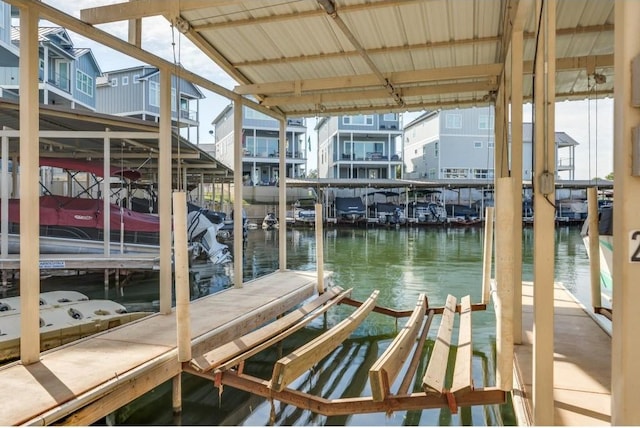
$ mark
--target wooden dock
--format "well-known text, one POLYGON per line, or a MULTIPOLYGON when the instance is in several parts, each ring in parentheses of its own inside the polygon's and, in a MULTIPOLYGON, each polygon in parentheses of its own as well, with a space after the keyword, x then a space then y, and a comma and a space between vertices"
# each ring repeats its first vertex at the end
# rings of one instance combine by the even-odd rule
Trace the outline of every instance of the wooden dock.
MULTIPOLYGON (((124 254, 114 254, 110 255, 96 254, 40 254, 40 269, 45 270, 87 270, 120 269, 143 270, 159 270, 159 254, 137 254, 128 253, 124 254)), ((5 270, 20 270, 20 254, 9 254, 8 256, 0 259, 0 271, 5 270)))
MULTIPOLYGON (((18 362, 0 367, 0 426, 65 424, 76 425, 89 425, 182 372, 182 365, 178 360, 175 312, 168 315, 156 314, 117 328, 70 344, 42 354, 40 362, 26 366, 18 362)), ((246 283, 242 288, 233 288, 192 301, 190 305, 192 351, 197 355, 247 333, 295 306, 316 293, 317 276, 314 272, 284 271, 271 274, 246 283)), ((332 274, 326 272, 325 279, 332 274)))
MULTIPOLYGON (((554 426, 601 426, 611 425, 611 338, 575 300, 561 284, 556 283, 554 289, 554 339, 554 361, 553 366, 554 426)), ((523 282, 523 343, 515 347, 515 376, 513 400, 519 426, 533 426, 532 405, 532 378, 533 286, 531 282, 523 282)))

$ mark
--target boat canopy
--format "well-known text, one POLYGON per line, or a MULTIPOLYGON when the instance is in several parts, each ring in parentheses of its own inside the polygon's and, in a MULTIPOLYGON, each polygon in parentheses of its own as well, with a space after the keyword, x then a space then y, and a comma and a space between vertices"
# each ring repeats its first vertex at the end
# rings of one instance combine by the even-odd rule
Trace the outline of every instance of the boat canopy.
MULTIPOLYGON (((99 161, 92 161, 81 159, 58 158, 48 157, 40 157, 40 166, 48 166, 75 171, 88 172, 100 177, 104 177, 104 164, 99 161)), ((141 174, 139 171, 115 166, 111 166, 110 171, 110 175, 123 177, 132 181, 135 181, 141 178, 141 174)))

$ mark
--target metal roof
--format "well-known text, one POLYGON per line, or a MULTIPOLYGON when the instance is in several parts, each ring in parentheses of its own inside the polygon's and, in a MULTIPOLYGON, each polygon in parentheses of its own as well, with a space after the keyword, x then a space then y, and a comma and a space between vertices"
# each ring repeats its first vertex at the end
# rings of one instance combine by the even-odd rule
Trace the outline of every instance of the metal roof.
MULTIPOLYGON (((512 26, 517 16, 523 23, 524 47, 524 98, 529 101, 532 91, 532 73, 538 17, 532 0, 302 0, 288 1, 258 0, 184 0, 180 2, 165 0, 139 0, 81 10, 81 19, 92 24, 97 24, 155 15, 164 15, 206 54, 239 83, 235 92, 256 98, 263 105, 288 116, 334 115, 372 111, 404 111, 492 104, 509 46, 512 26)), ((557 0, 557 59, 556 91, 558 100, 583 99, 597 91, 598 96, 611 94, 613 87, 613 0, 557 0), (606 78, 596 83, 593 77, 596 73, 606 78)))
MULTIPOLYGON (((159 131, 158 125, 152 122, 54 106, 40 105, 40 134, 50 131, 64 131, 62 136, 52 135, 40 136, 40 150, 41 156, 100 161, 104 158, 104 136, 92 133, 103 132, 107 129, 116 136, 110 139, 111 165, 140 171, 144 180, 153 180, 157 173, 159 146, 157 135, 159 131), (122 137, 122 132, 132 137, 122 137), (152 136, 144 137, 143 133, 148 133, 152 136)), ((233 171, 216 160, 206 152, 174 133, 172 137, 172 159, 174 188, 177 188, 177 165, 187 170, 187 183, 189 188, 200 183, 202 173, 204 182, 233 182, 233 171)), ((0 122, 9 129, 19 130, 19 105, 15 102, 0 98, 0 122)), ((10 159, 19 156, 19 138, 9 138, 10 159)))

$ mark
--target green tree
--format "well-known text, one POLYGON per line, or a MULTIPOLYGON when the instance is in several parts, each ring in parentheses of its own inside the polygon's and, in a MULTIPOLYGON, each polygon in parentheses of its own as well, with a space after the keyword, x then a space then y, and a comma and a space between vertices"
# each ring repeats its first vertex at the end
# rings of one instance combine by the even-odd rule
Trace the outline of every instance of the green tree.
POLYGON ((307 173, 307 177, 305 178, 318 178, 318 170, 316 169, 312 169, 307 173))
POLYGON ((614 174, 615 173, 611 172, 609 174, 605 176, 605 179, 612 181, 614 180, 614 174))

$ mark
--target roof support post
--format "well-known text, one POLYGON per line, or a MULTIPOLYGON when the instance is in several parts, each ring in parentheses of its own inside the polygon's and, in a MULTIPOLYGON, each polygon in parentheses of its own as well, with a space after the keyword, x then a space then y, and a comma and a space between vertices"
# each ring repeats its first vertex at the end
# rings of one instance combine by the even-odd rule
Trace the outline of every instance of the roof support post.
POLYGON ((522 344, 522 214, 523 144, 523 34, 522 30, 515 29, 512 34, 511 43, 511 80, 511 125, 510 129, 511 141, 511 175, 514 181, 513 192, 514 215, 513 222, 513 276, 514 280, 513 301, 513 339, 515 344, 522 344))
MULTIPOLYGON (((39 210, 32 207, 39 207, 39 98, 38 77, 39 65, 38 44, 38 23, 39 17, 37 9, 28 6, 20 8, 20 57, 19 61, 20 87, 19 105, 20 109, 20 175, 19 196, 21 200, 20 217, 20 264, 21 330, 20 357, 24 365, 39 362, 40 344, 40 328, 39 305, 40 281, 39 260, 40 256, 39 245, 39 210)), ((18 169, 16 164, 14 170, 18 169)))
MULTIPOLYGON (((9 144, 9 136, 3 135, 1 139, 0 158, 0 217, 0 256, 6 258, 8 254, 8 213, 9 191, 9 174, 8 170, 9 144)), ((8 129, 5 125, 2 130, 6 130, 8 129)))
POLYGON ((171 113, 171 73, 169 68, 163 67, 160 71, 160 87, 159 142, 158 179, 158 208, 160 223, 160 282, 159 286, 160 314, 171 314, 172 291, 172 214, 171 210, 172 200, 172 146, 171 113))
MULTIPOLYGON (((103 211, 104 215, 103 220, 103 228, 104 234, 103 238, 104 252, 106 256, 110 255, 111 227, 110 202, 110 181, 111 177, 110 164, 110 137, 106 134, 103 140, 103 152, 104 150, 103 167, 102 196, 103 202, 103 211)), ((110 131, 107 127, 106 132, 110 131)))
POLYGON ((554 317, 555 213, 555 179, 556 175, 555 146, 555 44, 556 0, 537 0, 536 5, 536 17, 541 16, 539 29, 540 35, 536 52, 534 86, 535 91, 534 104, 535 115, 534 138, 534 173, 532 178, 534 187, 534 261, 533 368, 533 421, 535 425, 554 425, 554 397, 553 393, 554 373, 554 317))
MULTIPOLYGON (((279 175, 278 179, 279 207, 278 211, 279 223, 279 269, 284 272, 287 267, 286 236, 286 186, 287 170, 286 163, 287 137, 286 133, 287 119, 285 118, 279 120, 280 127, 279 128, 279 175)), ((292 135, 292 155, 293 153, 293 147, 295 143, 292 135)))
POLYGON ((234 128, 234 155, 233 153, 234 164, 233 168, 234 172, 233 230, 233 246, 234 252, 233 256, 234 268, 234 287, 239 288, 243 287, 243 262, 244 230, 242 210, 243 206, 242 158, 242 143, 243 137, 242 133, 243 111, 243 101, 240 96, 236 96, 233 100, 234 106, 233 110, 234 128))
POLYGON ((640 109, 632 106, 633 85, 638 85, 639 76, 632 74, 632 63, 640 54, 640 41, 637 36, 637 23, 640 18, 640 3, 633 1, 620 1, 615 3, 614 67, 615 71, 614 106, 614 187, 615 191, 613 229, 613 280, 615 287, 613 294, 612 379, 612 412, 611 425, 640 425, 640 407, 637 403, 637 398, 640 387, 640 366, 637 361, 640 356, 640 336, 637 331, 640 324, 640 314, 637 310, 636 303, 640 297, 640 288, 637 283, 640 276, 640 261, 637 256, 640 246, 638 234, 640 230, 640 218, 637 214, 640 210, 640 176, 633 174, 633 129, 640 126, 640 109))

